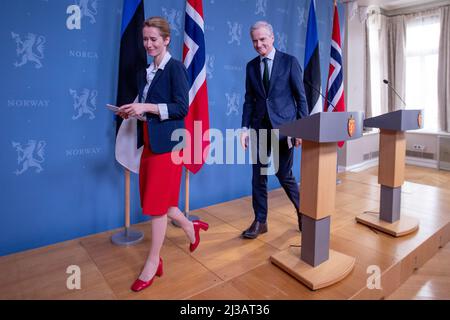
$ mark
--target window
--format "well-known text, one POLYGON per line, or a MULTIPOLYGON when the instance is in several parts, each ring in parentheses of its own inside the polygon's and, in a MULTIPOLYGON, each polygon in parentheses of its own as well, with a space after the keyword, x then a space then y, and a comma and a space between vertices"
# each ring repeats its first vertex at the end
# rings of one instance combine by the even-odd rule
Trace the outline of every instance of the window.
MULTIPOLYGON (((438 10, 429 12, 406 15, 406 47, 404 52, 405 88, 405 99, 407 109, 424 109, 424 129, 428 131, 438 131, 438 86, 437 82, 438 76, 438 63, 440 32, 440 18, 438 10)), ((386 16, 379 14, 373 14, 368 16, 368 39, 370 59, 370 75, 371 105, 372 117, 387 112, 387 97, 388 89, 383 83, 383 79, 387 77, 388 60, 386 48, 388 37, 386 23, 386 16)))
POLYGON ((406 68, 405 99, 408 109, 415 109, 419 108, 424 110, 424 129, 434 131, 438 131, 438 102, 437 81, 438 59, 440 28, 440 22, 438 14, 433 16, 425 16, 408 19, 406 33, 405 68, 406 68))

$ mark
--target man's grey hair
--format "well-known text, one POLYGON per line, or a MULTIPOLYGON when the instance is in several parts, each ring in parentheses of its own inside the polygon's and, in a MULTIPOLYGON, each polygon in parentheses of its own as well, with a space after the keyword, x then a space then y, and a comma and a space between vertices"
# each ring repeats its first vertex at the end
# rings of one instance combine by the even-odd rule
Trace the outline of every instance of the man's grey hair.
POLYGON ((266 30, 268 30, 270 35, 273 36, 274 36, 273 28, 271 24, 266 21, 257 21, 251 26, 250 31, 250 37, 252 34, 252 32, 260 28, 266 28, 266 30))

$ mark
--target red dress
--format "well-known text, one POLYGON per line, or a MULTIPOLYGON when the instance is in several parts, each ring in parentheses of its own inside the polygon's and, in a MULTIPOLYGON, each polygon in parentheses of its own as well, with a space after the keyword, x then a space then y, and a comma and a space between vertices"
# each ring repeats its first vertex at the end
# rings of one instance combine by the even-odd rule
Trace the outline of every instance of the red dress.
POLYGON ((173 163, 171 158, 172 152, 157 154, 153 153, 149 147, 148 130, 147 125, 145 122, 143 126, 144 142, 144 147, 140 161, 139 180, 141 206, 145 215, 158 216, 166 214, 169 207, 177 207, 179 198, 180 185, 182 170, 182 165, 173 163))

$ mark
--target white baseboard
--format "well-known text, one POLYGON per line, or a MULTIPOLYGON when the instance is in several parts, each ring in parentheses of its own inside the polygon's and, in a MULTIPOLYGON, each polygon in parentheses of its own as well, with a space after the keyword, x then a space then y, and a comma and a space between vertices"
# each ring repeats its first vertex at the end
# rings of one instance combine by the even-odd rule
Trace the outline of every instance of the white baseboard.
POLYGON ((373 158, 375 159, 368 160, 361 163, 346 167, 344 166, 338 166, 338 172, 352 171, 353 172, 359 172, 378 165, 378 158, 373 158))
POLYGON ((413 157, 406 157, 406 161, 405 159, 406 164, 411 165, 423 167, 426 167, 436 169, 438 168, 438 162, 437 160, 425 159, 413 157))
MULTIPOLYGON (((338 172, 344 172, 348 171, 355 172, 360 172, 362 171, 378 165, 378 157, 370 160, 361 163, 346 167, 344 166, 338 166, 338 172)), ((438 168, 438 161, 436 160, 425 159, 413 157, 406 157, 405 162, 409 165, 431 168, 436 169, 438 168)))

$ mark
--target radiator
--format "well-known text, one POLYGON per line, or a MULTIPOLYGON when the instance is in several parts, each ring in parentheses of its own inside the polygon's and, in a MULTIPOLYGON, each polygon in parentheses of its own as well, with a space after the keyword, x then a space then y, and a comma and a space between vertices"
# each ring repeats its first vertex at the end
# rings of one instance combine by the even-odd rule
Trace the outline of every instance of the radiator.
POLYGON ((438 136, 438 168, 444 170, 449 170, 450 172, 450 136, 438 136))

